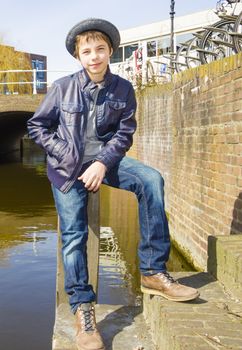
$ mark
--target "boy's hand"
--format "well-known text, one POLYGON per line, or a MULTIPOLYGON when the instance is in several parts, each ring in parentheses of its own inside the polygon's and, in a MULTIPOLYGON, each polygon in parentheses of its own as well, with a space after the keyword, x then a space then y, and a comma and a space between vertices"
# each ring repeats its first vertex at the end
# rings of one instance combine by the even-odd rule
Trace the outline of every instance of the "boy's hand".
POLYGON ((105 175, 107 169, 105 165, 98 161, 94 161, 96 162, 92 163, 78 179, 84 182, 86 188, 90 191, 96 192, 99 188, 105 175))

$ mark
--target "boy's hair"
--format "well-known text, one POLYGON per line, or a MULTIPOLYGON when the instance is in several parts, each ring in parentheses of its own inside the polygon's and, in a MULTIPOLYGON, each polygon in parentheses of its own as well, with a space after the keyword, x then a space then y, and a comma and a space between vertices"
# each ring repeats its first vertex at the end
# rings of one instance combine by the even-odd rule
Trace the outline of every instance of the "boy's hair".
POLYGON ((97 31, 86 31, 88 32, 84 32, 76 36, 75 43, 75 49, 74 54, 73 56, 78 59, 79 59, 79 51, 81 42, 86 41, 87 43, 90 39, 93 40, 99 40, 101 39, 105 41, 108 45, 110 52, 112 51, 112 45, 110 40, 108 36, 105 34, 101 32, 97 31))

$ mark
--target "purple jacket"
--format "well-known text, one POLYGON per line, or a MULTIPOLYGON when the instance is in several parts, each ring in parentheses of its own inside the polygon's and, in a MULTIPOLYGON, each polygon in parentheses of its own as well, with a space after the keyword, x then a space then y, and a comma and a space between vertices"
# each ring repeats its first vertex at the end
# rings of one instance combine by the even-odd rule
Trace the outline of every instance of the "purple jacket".
MULTIPOLYGON (((27 123, 30 138, 34 139, 36 143, 42 147, 47 153, 47 172, 49 180, 58 188, 63 192, 67 192, 71 187, 77 178, 81 170, 84 151, 87 120, 87 116, 91 101, 90 90, 95 84, 90 79, 85 70, 81 71, 60 79, 54 83, 48 92, 43 101, 33 116, 27 123)), ((95 159, 105 164, 108 170, 112 168, 116 163, 120 161, 132 144, 133 140, 133 135, 136 129, 135 110, 136 112, 136 101, 134 91, 131 83, 117 75, 112 74, 109 69, 105 75, 104 88, 100 90, 97 101, 96 114, 96 130, 98 139, 103 140, 105 145, 95 159)))

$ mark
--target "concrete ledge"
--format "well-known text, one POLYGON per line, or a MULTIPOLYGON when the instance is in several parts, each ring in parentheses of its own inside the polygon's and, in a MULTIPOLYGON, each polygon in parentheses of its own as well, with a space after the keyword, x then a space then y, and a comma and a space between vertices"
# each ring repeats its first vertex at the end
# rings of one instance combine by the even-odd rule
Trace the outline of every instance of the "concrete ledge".
POLYGON ((210 275, 206 273, 186 273, 175 273, 172 275, 183 283, 198 288, 201 294, 199 299, 194 301, 180 303, 168 301, 160 297, 154 296, 144 295, 144 315, 150 327, 154 342, 158 349, 167 350, 187 350, 194 349, 198 350, 221 349, 238 349, 242 349, 242 302, 231 298, 230 294, 226 293, 222 285, 210 275))
POLYGON ((227 291, 228 291, 238 299, 242 300, 242 234, 238 235, 222 236, 210 236, 208 242, 208 271, 217 279, 223 284, 227 291))
MULTIPOLYGON (((116 305, 96 305, 96 312, 98 327, 104 339, 106 350, 122 350, 126 349, 131 350, 154 350, 153 344, 151 339, 151 335, 147 332, 147 329, 140 307, 116 305)), ((69 305, 65 304, 60 304, 57 310, 53 341, 53 350, 77 350, 75 343, 75 318, 69 310, 69 305)))

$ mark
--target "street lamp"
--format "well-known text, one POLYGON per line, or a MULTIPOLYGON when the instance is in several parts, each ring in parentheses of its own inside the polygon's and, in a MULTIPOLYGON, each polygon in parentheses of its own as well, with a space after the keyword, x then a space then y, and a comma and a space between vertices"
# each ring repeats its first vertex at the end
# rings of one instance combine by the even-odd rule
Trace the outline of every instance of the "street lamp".
POLYGON ((174 38, 174 20, 175 10, 174 12, 175 6, 175 0, 171 0, 170 9, 171 28, 170 41, 171 59, 172 73, 174 73, 174 55, 175 51, 174 38))

